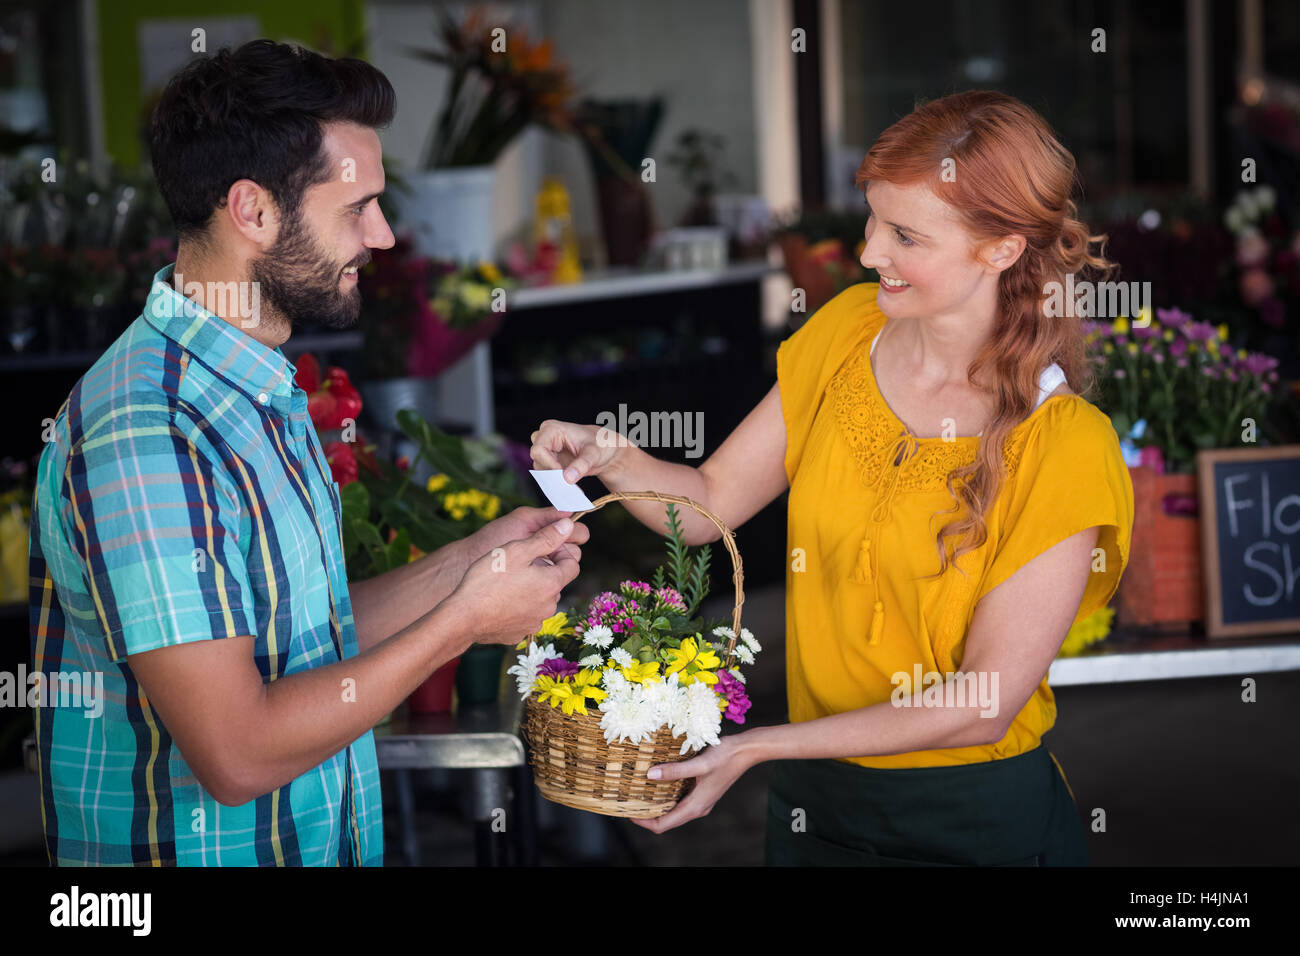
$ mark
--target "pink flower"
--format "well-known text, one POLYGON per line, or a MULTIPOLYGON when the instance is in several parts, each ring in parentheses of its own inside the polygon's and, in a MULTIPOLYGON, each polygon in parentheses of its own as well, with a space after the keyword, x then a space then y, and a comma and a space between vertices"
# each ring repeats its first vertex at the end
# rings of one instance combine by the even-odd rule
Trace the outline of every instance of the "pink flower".
POLYGON ((1243 301, 1247 304, 1253 306, 1259 306, 1273 294, 1273 279, 1261 268, 1252 268, 1242 273, 1239 282, 1239 290, 1243 301))
POLYGON ((1155 446, 1147 446, 1141 449, 1139 461, 1140 466, 1146 466, 1151 468, 1157 474, 1164 474, 1164 468, 1163 454, 1159 448, 1155 446))
POLYGON ((1248 233, 1238 238, 1236 257, 1237 264, 1244 267, 1263 266, 1267 261, 1270 250, 1269 242, 1261 235, 1257 233, 1248 233))
POLYGON ((729 671, 719 670, 717 674, 718 680, 714 690, 720 695, 724 697, 729 703, 723 715, 737 724, 745 724, 744 714, 750 709, 752 703, 747 696, 745 685, 734 677, 729 671))

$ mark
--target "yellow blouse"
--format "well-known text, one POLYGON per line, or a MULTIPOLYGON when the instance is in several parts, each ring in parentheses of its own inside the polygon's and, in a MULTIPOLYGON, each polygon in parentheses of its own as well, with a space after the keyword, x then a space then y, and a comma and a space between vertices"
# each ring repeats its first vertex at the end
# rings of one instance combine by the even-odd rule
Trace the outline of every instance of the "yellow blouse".
MULTIPOLYGON (((1007 473, 987 520, 988 540, 962 557, 940 577, 922 578, 939 570, 935 537, 954 502, 944 486, 947 473, 974 460, 979 437, 915 438, 889 408, 876 388, 868 348, 888 318, 876 306, 877 284, 865 283, 849 288, 816 312, 777 350, 778 381, 787 432, 786 472, 789 480, 786 655, 790 720, 793 724, 889 701, 895 689, 894 675, 937 672, 945 678, 959 669, 971 620, 978 601, 1032 558, 1081 530, 1101 525, 1098 547, 1105 549, 1104 570, 1097 555, 1075 622, 1109 603, 1128 560, 1134 508, 1131 482, 1110 419, 1076 394, 1048 397, 1012 432, 1003 454, 1007 473)), ((959 765, 1014 756, 1034 749, 1055 721, 1055 702, 1046 675, 998 743, 844 759, 866 767, 889 768, 959 765)))

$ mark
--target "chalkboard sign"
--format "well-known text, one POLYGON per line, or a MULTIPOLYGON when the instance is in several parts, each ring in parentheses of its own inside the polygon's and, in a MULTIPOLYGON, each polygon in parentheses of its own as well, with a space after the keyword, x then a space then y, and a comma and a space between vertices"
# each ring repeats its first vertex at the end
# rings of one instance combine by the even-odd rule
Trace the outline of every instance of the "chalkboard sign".
POLYGON ((1300 444, 1267 448, 1201 451, 1197 455, 1207 635, 1214 638, 1300 631, 1300 444))

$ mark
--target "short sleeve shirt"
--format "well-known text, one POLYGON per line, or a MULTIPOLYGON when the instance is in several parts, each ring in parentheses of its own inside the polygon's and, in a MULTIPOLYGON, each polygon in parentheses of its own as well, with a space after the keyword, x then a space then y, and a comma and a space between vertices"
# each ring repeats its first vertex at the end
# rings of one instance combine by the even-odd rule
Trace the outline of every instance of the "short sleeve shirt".
MULTIPOLYGON (((945 485, 950 471, 974 462, 980 437, 916 438, 893 413, 877 389, 869 347, 888 319, 876 304, 877 284, 865 283, 848 288, 816 313, 778 348, 778 381, 787 432, 788 521, 789 549, 796 557, 787 570, 787 674, 790 721, 802 722, 890 701, 901 673, 913 678, 936 673, 945 679, 958 672, 975 609, 981 598, 1039 554, 1080 531, 1099 525, 1098 548, 1075 623, 1108 604, 1128 561, 1133 515, 1133 490, 1110 419, 1079 395, 1050 396, 1013 430, 1003 450, 1004 480, 985 518, 988 536, 984 544, 960 556, 941 576, 936 538, 941 527, 955 516, 956 501, 945 485)), ((1034 749, 1055 720, 1055 701, 1045 673, 1035 692, 1013 720, 1004 738, 993 744, 844 759, 866 767, 891 768, 957 765, 1014 756, 1034 749)), ((1048 369, 1040 385, 1055 385, 1048 369)))
POLYGON ((129 655, 169 646, 252 634, 254 661, 265 683, 358 655, 342 547, 339 495, 288 358, 176 291, 170 265, 157 273, 143 313, 76 384, 55 419, 39 463, 30 536, 30 624, 33 670, 51 690, 34 710, 46 844, 51 863, 115 865, 382 865, 382 800, 373 735, 369 731, 313 769, 240 807, 221 806, 200 784, 130 669, 129 655), (56 675, 72 678, 103 693, 55 694, 56 675))

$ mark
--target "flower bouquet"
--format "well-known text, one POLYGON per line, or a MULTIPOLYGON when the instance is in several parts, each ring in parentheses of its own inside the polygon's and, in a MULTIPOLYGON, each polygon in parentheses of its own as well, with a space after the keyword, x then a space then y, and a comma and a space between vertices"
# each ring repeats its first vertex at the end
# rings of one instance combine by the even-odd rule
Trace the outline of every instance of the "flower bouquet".
POLYGON ((683 794, 688 780, 654 781, 645 776, 651 765, 679 760, 709 744, 718 744, 723 716, 740 725, 750 705, 736 660, 750 665, 761 648, 750 632, 740 627, 743 574, 732 532, 714 515, 687 498, 651 492, 615 492, 596 500, 591 511, 618 500, 658 500, 667 503, 668 575, 661 565, 650 582, 622 581, 619 590, 598 593, 582 613, 558 613, 522 645, 517 665, 509 669, 525 702, 523 730, 538 787, 545 798, 567 806, 611 816, 650 818, 669 812, 683 794), (709 546, 703 546, 693 557, 684 542, 675 504, 688 505, 717 525, 733 562, 736 599, 730 627, 694 616, 708 589, 709 546))
POLYGON ((1198 322, 1177 308, 1156 309, 1154 315, 1143 314, 1144 324, 1132 323, 1124 316, 1111 323, 1084 322, 1089 356, 1101 385, 1099 407, 1111 417, 1127 454, 1151 446, 1161 454, 1151 462, 1171 473, 1193 473, 1197 450, 1240 446, 1246 417, 1262 429, 1266 423, 1272 392, 1278 383, 1277 358, 1232 347, 1228 342, 1228 326, 1198 322))

